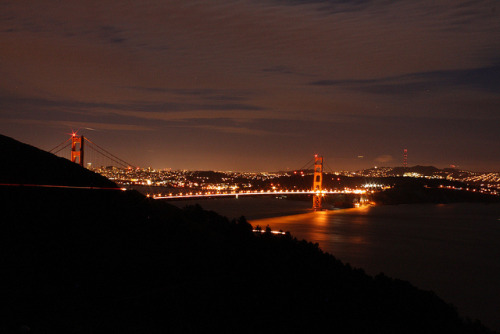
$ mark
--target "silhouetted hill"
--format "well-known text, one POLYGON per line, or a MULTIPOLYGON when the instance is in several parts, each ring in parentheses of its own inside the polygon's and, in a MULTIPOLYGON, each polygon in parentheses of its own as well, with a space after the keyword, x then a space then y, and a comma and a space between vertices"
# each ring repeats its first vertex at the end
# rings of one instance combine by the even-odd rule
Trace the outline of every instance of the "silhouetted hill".
POLYGON ((0 165, 0 183, 51 185, 80 186, 103 187, 118 187, 115 183, 68 160, 54 155, 29 145, 20 142, 6 136, 0 135, 0 156, 2 156, 2 162, 0 165))
POLYGON ((375 193, 371 196, 372 200, 378 204, 401 204, 424 203, 452 203, 469 202, 492 203, 496 203, 500 202, 500 196, 469 191, 465 190, 466 185, 460 182, 455 181, 435 180, 430 180, 418 178, 407 178, 401 177, 399 178, 383 178, 388 184, 392 184, 393 188, 388 189, 375 193), (443 184, 451 188, 439 187, 443 184))
POLYGON ((440 171, 441 170, 433 166, 427 166, 415 165, 417 166, 406 167, 408 168, 400 167, 395 167, 393 168, 393 172, 398 175, 402 175, 405 173, 418 173, 418 174, 431 176, 440 171))
POLYGON ((0 332, 15 333, 314 333, 322 332, 347 333, 492 333, 476 322, 463 321, 452 307, 431 292, 419 290, 408 283, 381 275, 370 277, 361 270, 352 268, 319 249, 318 245, 295 239, 291 235, 255 234, 244 218, 233 221, 195 205, 182 210, 131 191, 0 186, 0 266, 2 270, 1 302, 4 310, 0 332))

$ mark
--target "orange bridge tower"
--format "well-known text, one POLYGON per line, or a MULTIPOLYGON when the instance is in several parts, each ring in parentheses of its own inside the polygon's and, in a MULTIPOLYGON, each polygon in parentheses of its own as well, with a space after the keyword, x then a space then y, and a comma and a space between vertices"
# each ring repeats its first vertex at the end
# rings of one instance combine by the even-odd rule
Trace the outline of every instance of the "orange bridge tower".
POLYGON ((84 166, 84 136, 78 136, 74 134, 72 137, 71 154, 71 161, 80 164, 78 165, 84 166))
POLYGON ((313 190, 315 193, 313 196, 313 209, 316 210, 321 210, 322 208, 321 202, 322 200, 322 196, 323 194, 321 193, 322 189, 323 167, 323 157, 316 155, 315 154, 314 169, 313 190))

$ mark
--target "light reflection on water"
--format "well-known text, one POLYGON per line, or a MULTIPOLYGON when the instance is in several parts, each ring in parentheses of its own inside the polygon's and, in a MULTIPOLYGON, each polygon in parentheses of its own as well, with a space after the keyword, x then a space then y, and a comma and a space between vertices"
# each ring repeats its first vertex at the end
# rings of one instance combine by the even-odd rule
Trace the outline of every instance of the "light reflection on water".
POLYGON ((472 318, 478 318, 487 325, 496 330, 500 330, 500 319, 498 311, 500 307, 500 246, 500 221, 500 205, 466 204, 452 205, 408 205, 369 207, 343 210, 315 212, 290 216, 252 220, 251 223, 291 232, 297 238, 319 243, 320 247, 344 262, 365 269, 367 273, 373 275, 383 272, 390 276, 406 280, 421 288, 434 291, 445 300, 454 304, 461 313, 472 318))
MULTIPOLYGON (((246 216, 253 225, 270 226, 274 230, 290 231, 294 237, 318 243, 323 250, 356 267, 362 268, 371 276, 383 272, 389 276, 409 281, 420 288, 434 291, 446 301, 455 305, 462 315, 480 319, 483 323, 500 332, 500 241, 500 205, 468 204, 438 205, 420 204, 389 206, 380 206, 341 210, 312 212, 310 202, 264 198, 203 200, 198 203, 206 209, 213 210, 231 218, 246 216)), ((180 201, 171 203, 181 207, 197 201, 180 201)))
POLYGON ((319 243, 322 249, 342 259, 342 254, 349 254, 349 257, 353 256, 362 258, 368 256, 371 242, 370 234, 362 230, 367 224, 367 218, 363 216, 370 209, 366 208, 351 209, 332 211, 321 211, 304 214, 281 217, 269 218, 251 221, 252 224, 257 224, 261 226, 270 226, 275 230, 290 231, 297 238, 319 243))

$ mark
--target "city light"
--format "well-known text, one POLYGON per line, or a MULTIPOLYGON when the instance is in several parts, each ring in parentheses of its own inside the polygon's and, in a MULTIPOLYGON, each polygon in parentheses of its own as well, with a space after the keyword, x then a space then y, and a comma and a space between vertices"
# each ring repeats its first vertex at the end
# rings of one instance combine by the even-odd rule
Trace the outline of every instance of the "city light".
MULTIPOLYGON (((246 195, 280 194, 285 195, 299 194, 308 195, 316 194, 322 196, 336 194, 360 194, 373 193, 389 189, 394 186, 383 178, 398 177, 399 170, 389 167, 379 167, 355 172, 341 171, 325 174, 323 181, 324 185, 322 190, 312 192, 312 179, 299 182, 298 176, 312 178, 312 174, 303 172, 277 173, 262 172, 258 173, 244 172, 216 172, 178 171, 169 169, 157 170, 150 168, 140 168, 96 167, 89 162, 88 167, 120 185, 122 189, 133 187, 147 187, 147 191, 157 199, 169 198, 173 199, 182 196, 183 198, 246 195), (352 184, 356 178, 373 178, 372 182, 360 183, 356 186, 347 186, 343 184, 352 184), (296 177, 295 181, 292 182, 292 177, 296 177)), ((441 188, 467 191, 495 195, 500 194, 500 173, 481 173, 461 171, 445 171, 437 170, 430 174, 426 174, 414 172, 401 173, 400 177, 419 179, 440 180, 448 182, 460 181, 463 185, 447 184, 441 188)))

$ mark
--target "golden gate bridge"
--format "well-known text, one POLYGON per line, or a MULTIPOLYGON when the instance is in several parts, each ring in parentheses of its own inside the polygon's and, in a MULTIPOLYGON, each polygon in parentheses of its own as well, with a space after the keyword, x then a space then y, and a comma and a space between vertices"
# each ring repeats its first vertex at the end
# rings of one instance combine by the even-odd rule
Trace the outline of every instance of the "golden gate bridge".
POLYGON ((84 167, 98 166, 115 165, 122 168, 137 168, 137 167, 125 161, 93 142, 88 137, 80 136, 75 133, 73 133, 70 138, 55 147, 48 152, 60 156, 70 156, 70 160, 84 167), (85 166, 84 161, 91 161, 86 164, 85 166), (68 148, 70 152, 68 155, 68 148))
MULTIPOLYGON (((324 170, 323 165, 324 161, 322 156, 316 155, 314 157, 313 172, 314 170, 312 188, 305 190, 279 190, 239 191, 235 190, 226 192, 220 191, 206 191, 179 193, 165 193, 149 194, 146 196, 157 200, 180 199, 191 199, 208 198, 229 197, 271 195, 311 195, 313 203, 312 208, 315 210, 321 210, 323 198, 327 195, 338 194, 353 194, 362 195, 368 192, 364 189, 357 189, 329 190, 323 189, 323 174, 324 170)), ((96 144, 86 137, 73 133, 70 138, 52 149, 48 152, 61 156, 69 156, 71 161, 84 167, 99 166, 104 166, 111 163, 121 168, 138 168, 113 154, 107 150, 96 144), (89 157, 91 162, 86 165, 84 163, 89 157), (69 154, 66 152, 69 148, 69 154)))

